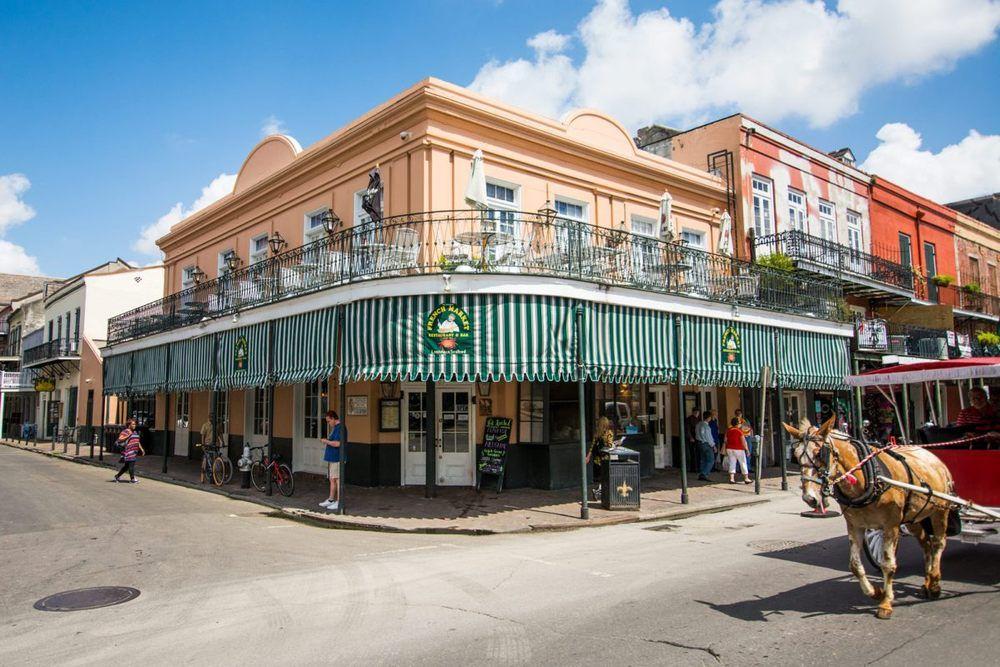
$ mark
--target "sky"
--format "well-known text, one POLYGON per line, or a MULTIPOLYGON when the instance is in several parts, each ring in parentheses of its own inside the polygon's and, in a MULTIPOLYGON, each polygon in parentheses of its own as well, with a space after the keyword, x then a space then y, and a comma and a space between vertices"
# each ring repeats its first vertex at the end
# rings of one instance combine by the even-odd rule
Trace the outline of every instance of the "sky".
POLYGON ((822 150, 851 146, 863 167, 943 203, 1000 190, 1000 0, 717 0, 429 0, 405 2, 209 2, 12 2, 0 0, 0 271, 66 277, 117 256, 144 265, 161 258, 154 242, 173 224, 229 192, 245 156, 266 133, 287 132, 306 147, 424 77, 435 76, 556 118, 577 106, 607 111, 631 130, 655 122, 682 129, 741 110, 822 150))

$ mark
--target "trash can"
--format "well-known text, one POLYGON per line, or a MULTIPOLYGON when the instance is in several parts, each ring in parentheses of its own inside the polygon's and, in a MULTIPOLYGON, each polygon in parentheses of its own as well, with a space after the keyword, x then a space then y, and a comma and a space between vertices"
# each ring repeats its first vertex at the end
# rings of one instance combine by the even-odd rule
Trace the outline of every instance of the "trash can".
POLYGON ((602 490, 601 497, 603 508, 607 510, 638 510, 640 506, 640 452, 621 446, 606 449, 603 451, 608 457, 603 468, 602 490))

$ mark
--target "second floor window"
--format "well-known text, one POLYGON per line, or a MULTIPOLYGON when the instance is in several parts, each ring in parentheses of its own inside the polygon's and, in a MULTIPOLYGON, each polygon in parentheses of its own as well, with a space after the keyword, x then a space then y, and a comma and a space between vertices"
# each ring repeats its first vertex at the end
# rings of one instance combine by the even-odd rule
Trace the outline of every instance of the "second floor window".
POLYGON ((633 234, 651 237, 656 237, 656 225, 657 223, 655 219, 638 216, 632 216, 631 221, 631 230, 633 234))
POLYGON ((196 266, 188 266, 183 269, 182 273, 181 288, 182 290, 187 289, 195 285, 194 275, 196 266))
POLYGON ((834 242, 837 240, 835 207, 831 202, 820 200, 819 205, 819 230, 821 238, 834 242))
POLYGON ((852 250, 859 252, 863 250, 863 237, 861 225, 861 215, 855 211, 847 210, 846 215, 847 223, 848 243, 852 250))
POLYGON ((78 306, 75 311, 74 324, 74 340, 79 342, 80 336, 80 324, 81 310, 78 306))
POLYGON ((303 240, 303 244, 309 244, 319 240, 326 236, 326 226, 324 222, 324 218, 327 212, 327 208, 313 212, 306 215, 304 223, 303 240))
POLYGON ((705 249, 705 232, 688 229, 684 229, 681 233, 681 239, 687 243, 690 247, 698 249, 705 249))
POLYGON ((789 219, 788 224, 789 229, 802 232, 807 232, 807 212, 806 201, 804 193, 793 189, 788 189, 788 196, 789 219))
POLYGON ((972 283, 981 284, 981 276, 979 259, 975 257, 969 257, 969 267, 967 283, 972 283))
POLYGON ((230 272, 226 258, 233 249, 228 249, 219 253, 218 252, 217 263, 217 276, 221 277, 226 275, 230 272))
POLYGON ((753 226, 754 232, 757 237, 774 234, 772 187, 771 181, 758 176, 752 176, 753 203, 753 226))
POLYGON ((249 263, 254 264, 266 260, 268 255, 268 239, 267 234, 261 234, 251 239, 250 244, 249 263))
POLYGON ((586 213, 585 205, 556 198, 555 205, 558 216, 576 221, 587 222, 586 213))
POLYGON ((517 192, 515 187, 487 181, 487 219, 491 221, 497 232, 513 236, 517 235, 517 192))

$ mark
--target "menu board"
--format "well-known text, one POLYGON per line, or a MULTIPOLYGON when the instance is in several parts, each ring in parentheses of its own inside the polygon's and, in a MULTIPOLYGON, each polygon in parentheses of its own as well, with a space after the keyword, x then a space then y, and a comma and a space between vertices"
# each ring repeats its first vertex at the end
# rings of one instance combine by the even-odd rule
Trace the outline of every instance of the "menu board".
POLYGON ((479 474, 479 486, 481 486, 483 475, 494 475, 498 477, 497 492, 501 490, 503 481, 507 450, 510 440, 513 419, 504 417, 488 417, 485 423, 483 446, 478 466, 479 474))

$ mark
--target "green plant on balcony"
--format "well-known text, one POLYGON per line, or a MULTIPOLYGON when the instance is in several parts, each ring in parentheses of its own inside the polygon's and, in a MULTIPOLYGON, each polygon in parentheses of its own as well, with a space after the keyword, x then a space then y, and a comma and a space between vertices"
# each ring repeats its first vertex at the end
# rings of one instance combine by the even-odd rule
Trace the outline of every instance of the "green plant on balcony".
POLYGON ((969 282, 961 287, 962 291, 967 294, 972 295, 982 295, 982 289, 980 285, 976 282, 969 282))
POLYGON ((458 267, 458 262, 453 260, 442 254, 438 259, 437 264, 441 271, 446 272, 454 271, 458 267))
POLYGON ((766 255, 757 258, 756 263, 760 266, 787 273, 792 272, 795 267, 794 262, 790 256, 781 252, 777 252, 766 255))
POLYGON ((985 331, 977 333, 977 341, 983 346, 993 348, 1000 346, 1000 334, 985 331))
POLYGON ((954 277, 950 275, 946 274, 937 274, 930 279, 933 284, 939 287, 946 287, 950 285, 954 282, 954 277))
POLYGON ((845 299, 838 299, 834 305, 834 315, 837 321, 844 322, 850 321, 855 315, 854 310, 853 312, 845 299))

